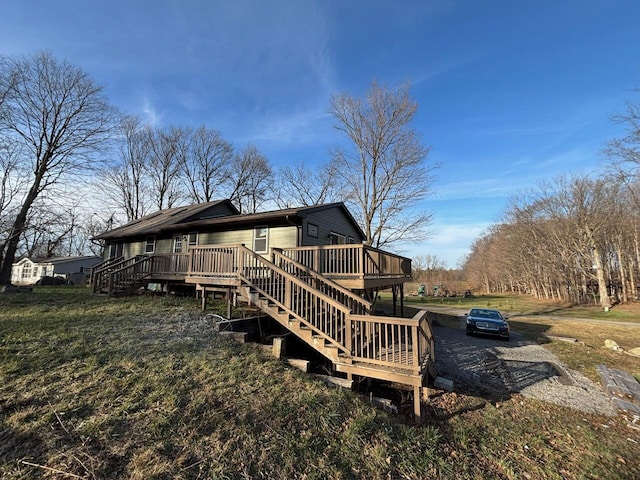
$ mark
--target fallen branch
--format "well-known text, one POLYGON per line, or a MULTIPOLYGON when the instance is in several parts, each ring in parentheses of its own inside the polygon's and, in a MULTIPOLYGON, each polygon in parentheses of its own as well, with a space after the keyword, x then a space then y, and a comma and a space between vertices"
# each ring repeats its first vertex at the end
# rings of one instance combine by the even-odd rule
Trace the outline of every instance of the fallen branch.
POLYGON ((23 460, 20 463, 30 466, 39 468, 56 473, 64 475, 69 477, 81 479, 84 477, 75 474, 66 472, 61 470, 46 466, 33 463, 23 460))

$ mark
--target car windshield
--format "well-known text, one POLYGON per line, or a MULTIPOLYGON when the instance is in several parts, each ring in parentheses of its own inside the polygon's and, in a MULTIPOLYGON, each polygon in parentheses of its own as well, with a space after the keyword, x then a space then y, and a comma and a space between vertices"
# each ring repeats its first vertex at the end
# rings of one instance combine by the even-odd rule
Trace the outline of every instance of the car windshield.
POLYGON ((475 309, 470 312, 469 316, 480 318, 499 320, 502 320, 502 316, 498 311, 492 310, 475 309))

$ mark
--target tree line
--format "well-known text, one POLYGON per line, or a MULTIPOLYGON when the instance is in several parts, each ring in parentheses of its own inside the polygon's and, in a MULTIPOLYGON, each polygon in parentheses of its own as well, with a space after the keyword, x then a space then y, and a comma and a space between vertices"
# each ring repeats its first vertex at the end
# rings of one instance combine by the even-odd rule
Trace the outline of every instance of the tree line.
POLYGON ((344 93, 332 96, 328 111, 334 117, 339 143, 322 165, 307 165, 303 159, 276 169, 256 145, 234 146, 220 132, 208 126, 146 125, 138 117, 118 111, 109 101, 100 85, 80 68, 45 51, 22 57, 0 57, 0 284, 9 283, 12 262, 20 255, 44 257, 98 253, 101 246, 90 239, 98 233, 161 209, 228 197, 242 213, 339 201, 345 201, 366 234, 366 244, 381 247, 423 238, 431 214, 418 204, 429 194, 435 166, 427 162, 429 150, 411 124, 418 106, 411 98, 409 84, 388 88, 373 82, 362 99, 344 93))
POLYGON ((603 151, 608 165, 595 175, 562 176, 542 183, 537 187, 512 198, 505 212, 504 221, 491 227, 486 233, 475 241, 464 266, 467 277, 475 286, 487 292, 507 292, 528 293, 540 298, 557 299, 578 304, 595 303, 607 309, 614 304, 638 299, 640 283, 640 103, 628 102, 626 111, 613 117, 625 127, 625 135, 610 141, 603 151))

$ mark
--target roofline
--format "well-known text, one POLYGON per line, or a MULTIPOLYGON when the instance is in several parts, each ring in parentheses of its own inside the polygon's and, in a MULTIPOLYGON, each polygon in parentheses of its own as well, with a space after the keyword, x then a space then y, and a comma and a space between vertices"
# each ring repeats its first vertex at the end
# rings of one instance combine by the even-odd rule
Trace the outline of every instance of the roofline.
MULTIPOLYGON (((93 238, 108 240, 141 237, 182 230, 198 227, 215 226, 222 226, 227 227, 235 225, 244 225, 248 224, 259 225, 261 221, 279 221, 300 225, 305 217, 309 214, 328 209, 337 208, 342 210, 364 240, 366 235, 343 201, 331 203, 254 213, 231 215, 180 223, 165 225, 128 235, 118 236, 118 231, 126 225, 104 233, 93 238)), ((137 221, 144 221, 144 216, 137 221)))

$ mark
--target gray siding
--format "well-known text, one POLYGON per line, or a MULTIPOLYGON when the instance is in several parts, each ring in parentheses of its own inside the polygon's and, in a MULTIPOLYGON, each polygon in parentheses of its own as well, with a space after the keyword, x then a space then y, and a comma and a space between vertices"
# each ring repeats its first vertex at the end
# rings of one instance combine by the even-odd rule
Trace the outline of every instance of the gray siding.
POLYGON ((303 223, 303 233, 302 246, 306 246, 325 245, 329 244, 329 234, 332 232, 345 236, 347 244, 349 237, 354 238, 354 243, 362 243, 364 240, 359 232, 341 208, 335 207, 336 208, 326 209, 310 213, 305 219, 303 223), (318 226, 318 238, 311 237, 309 234, 308 223, 318 226))

